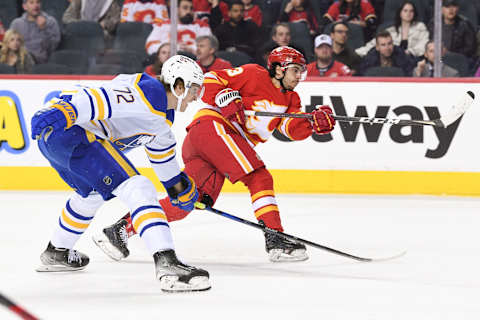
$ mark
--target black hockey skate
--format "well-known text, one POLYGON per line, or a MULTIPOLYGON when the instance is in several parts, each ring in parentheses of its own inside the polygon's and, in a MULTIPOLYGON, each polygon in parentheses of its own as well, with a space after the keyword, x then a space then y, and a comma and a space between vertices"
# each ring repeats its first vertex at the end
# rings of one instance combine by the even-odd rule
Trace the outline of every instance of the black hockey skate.
MULTIPOLYGON (((287 239, 276 234, 268 232, 264 232, 265 240, 265 246, 266 250, 269 256, 270 261, 275 262, 290 262, 303 261, 308 259, 308 255, 306 253, 306 248, 303 244, 287 239)), ((266 226, 262 220, 258 222, 263 226, 266 226)))
POLYGON ((58 248, 54 247, 49 241, 49 243, 46 250, 41 254, 40 259, 42 263, 35 271, 42 272, 52 272, 71 271, 75 271, 82 270, 88 265, 89 261, 89 257, 84 254, 72 249, 58 248))
POLYGON ((128 241, 128 236, 127 232, 126 227, 128 223, 126 219, 122 219, 114 224, 108 227, 104 228, 102 232, 92 237, 95 244, 107 255, 114 260, 118 261, 125 258, 129 256, 129 251, 127 247, 128 241))
POLYGON ((209 273, 205 270, 187 265, 178 260, 174 250, 166 250, 164 251, 156 252, 153 256, 155 264, 156 274, 157 279, 160 280, 161 290, 167 292, 183 292, 204 291, 210 289, 211 287, 209 280, 209 273))

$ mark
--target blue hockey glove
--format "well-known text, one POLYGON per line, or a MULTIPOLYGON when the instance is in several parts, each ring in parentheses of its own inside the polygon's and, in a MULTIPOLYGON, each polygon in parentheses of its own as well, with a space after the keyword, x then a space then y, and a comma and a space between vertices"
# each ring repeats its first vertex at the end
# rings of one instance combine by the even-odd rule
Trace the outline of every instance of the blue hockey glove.
POLYGON ((192 178, 187 175, 182 171, 177 177, 182 185, 183 191, 179 192, 175 190, 173 186, 169 188, 167 188, 167 192, 170 198, 172 205, 176 206, 183 210, 190 212, 194 209, 194 204, 197 200, 199 196, 195 183, 192 178))
POLYGON ((74 123, 77 117, 77 112, 73 106, 63 101, 59 101, 59 102, 50 107, 42 109, 35 113, 31 120, 31 128, 32 130, 31 135, 32 139, 38 139, 43 130, 48 127, 52 127, 53 130, 64 129, 71 127, 74 123))

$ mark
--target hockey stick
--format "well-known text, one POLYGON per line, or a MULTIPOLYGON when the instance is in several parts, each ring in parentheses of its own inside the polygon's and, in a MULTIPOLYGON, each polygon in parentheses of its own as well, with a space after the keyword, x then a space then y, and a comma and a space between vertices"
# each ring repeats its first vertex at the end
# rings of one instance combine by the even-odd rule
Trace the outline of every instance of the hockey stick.
POLYGON ((250 226, 263 231, 264 232, 272 233, 287 239, 291 240, 326 251, 348 258, 363 262, 377 262, 395 259, 404 255, 406 251, 400 253, 392 256, 381 258, 370 258, 362 257, 354 255, 338 250, 307 240, 282 232, 261 225, 230 214, 226 212, 207 206, 204 204, 196 201, 195 206, 197 209, 206 210, 216 214, 230 219, 250 226))
MULTIPOLYGON (((439 119, 431 120, 413 120, 393 118, 378 118, 358 117, 354 117, 338 115, 333 115, 333 118, 338 121, 345 122, 357 122, 373 124, 382 124, 405 125, 413 125, 420 126, 429 125, 443 128, 448 126, 462 116, 466 111, 474 102, 475 96, 472 91, 467 91, 455 105, 449 113, 439 119)), ((261 111, 245 110, 244 113, 248 116, 261 116, 285 118, 303 118, 312 119, 312 114, 297 114, 287 113, 267 112, 261 111)))
POLYGON ((38 320, 40 319, 34 316, 18 305, 2 294, 0 292, 0 304, 3 305, 23 319, 26 320, 38 320))

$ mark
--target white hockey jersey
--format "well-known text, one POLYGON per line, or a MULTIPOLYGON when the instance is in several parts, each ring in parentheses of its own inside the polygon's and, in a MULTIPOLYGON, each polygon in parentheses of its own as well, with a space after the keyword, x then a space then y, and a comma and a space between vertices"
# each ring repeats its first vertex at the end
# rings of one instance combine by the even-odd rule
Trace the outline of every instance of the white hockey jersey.
MULTIPOLYGON (((196 20, 191 24, 183 24, 179 23, 177 27, 177 43, 180 50, 185 50, 195 53, 196 51, 196 38, 200 36, 210 35, 212 34, 208 23, 200 20, 196 20)), ((152 54, 156 53, 159 47, 164 43, 170 42, 170 20, 165 21, 160 21, 153 25, 153 29, 146 41, 146 50, 148 54, 152 54)))
POLYGON ((146 23, 153 24, 155 20, 168 20, 169 16, 165 0, 153 0, 149 1, 129 0, 125 0, 122 7, 121 22, 142 22, 146 23))
POLYGON ((159 81, 146 74, 123 74, 116 77, 111 81, 99 87, 86 87, 78 86, 70 90, 61 91, 60 99, 65 100, 76 108, 78 115, 74 124, 78 125, 94 134, 98 137, 112 141, 119 149, 123 151, 143 145, 154 170, 160 181, 167 181, 180 173, 180 169, 176 157, 176 140, 170 128, 174 120, 174 110, 167 108, 167 99, 164 87, 159 81))

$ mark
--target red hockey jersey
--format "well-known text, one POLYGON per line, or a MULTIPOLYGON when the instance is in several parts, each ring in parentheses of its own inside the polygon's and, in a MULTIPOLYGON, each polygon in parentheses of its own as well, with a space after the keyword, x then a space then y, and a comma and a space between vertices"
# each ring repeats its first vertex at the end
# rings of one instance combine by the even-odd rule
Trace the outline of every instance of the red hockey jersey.
POLYGON ((220 110, 215 103, 215 98, 218 92, 226 88, 230 88, 240 92, 245 110, 297 113, 301 112, 301 101, 297 93, 293 91, 284 91, 273 84, 267 70, 257 64, 248 64, 237 68, 214 71, 207 73, 204 80, 205 92, 202 99, 207 105, 198 111, 194 118, 192 124, 201 119, 209 119, 220 122, 229 126, 240 132, 253 146, 268 139, 276 129, 293 140, 303 140, 312 134, 312 128, 310 123, 307 119, 280 118, 247 116, 245 125, 241 126, 235 122, 230 122, 221 116, 220 110))
MULTIPOLYGON (((329 8, 325 16, 327 16, 330 20, 335 21, 340 21, 345 19, 350 16, 350 11, 347 7, 345 14, 340 14, 340 3, 335 1, 329 8)), ((361 0, 360 4, 361 10, 359 13, 359 18, 364 21, 372 17, 376 17, 374 8, 368 0, 361 0)))

